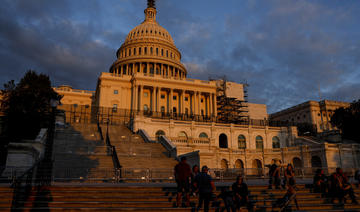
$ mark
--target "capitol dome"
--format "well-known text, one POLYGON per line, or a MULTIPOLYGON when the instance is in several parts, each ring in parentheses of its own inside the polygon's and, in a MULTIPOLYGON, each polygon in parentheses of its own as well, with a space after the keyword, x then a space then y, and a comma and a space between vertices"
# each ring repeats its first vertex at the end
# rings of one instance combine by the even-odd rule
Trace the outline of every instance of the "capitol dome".
POLYGON ((156 10, 154 1, 148 1, 148 8, 144 10, 145 16, 145 20, 139 25, 130 31, 125 40, 125 41, 117 51, 117 59, 110 69, 110 73, 117 73, 121 75, 137 75, 137 73, 142 73, 147 75, 145 76, 161 75, 183 79, 186 78, 187 72, 185 67, 181 62, 181 54, 175 45, 170 33, 164 28, 157 23, 156 18, 157 11, 156 10))

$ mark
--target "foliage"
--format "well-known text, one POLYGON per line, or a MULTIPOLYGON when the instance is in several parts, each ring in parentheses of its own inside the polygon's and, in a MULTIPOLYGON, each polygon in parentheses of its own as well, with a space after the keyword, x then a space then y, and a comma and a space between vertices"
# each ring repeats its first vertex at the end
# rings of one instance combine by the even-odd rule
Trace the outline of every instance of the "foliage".
POLYGON ((51 106, 50 103, 51 99, 58 100, 62 98, 52 89, 50 80, 48 76, 43 74, 37 74, 35 71, 29 70, 16 86, 14 80, 10 81, 4 85, 4 89, 2 90, 3 98, 1 105, 6 117, 6 136, 16 140, 25 139, 34 139, 41 127, 47 127, 50 115, 51 106))
POLYGON ((343 138, 353 140, 360 142, 360 135, 359 131, 360 121, 360 98, 359 100, 352 102, 348 108, 340 108, 336 109, 332 117, 331 118, 331 124, 341 130, 342 136, 343 138))

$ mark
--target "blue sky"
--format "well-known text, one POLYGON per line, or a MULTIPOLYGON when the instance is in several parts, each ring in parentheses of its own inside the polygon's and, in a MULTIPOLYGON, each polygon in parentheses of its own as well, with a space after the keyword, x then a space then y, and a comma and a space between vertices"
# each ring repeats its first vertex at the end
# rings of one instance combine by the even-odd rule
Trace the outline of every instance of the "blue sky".
MULTIPOLYGON (((323 99, 346 101, 352 101, 360 98, 360 0, 228 0, 224 1, 206 0, 157 0, 158 15, 156 20, 170 32, 183 57, 182 61, 188 69, 188 77, 206 79, 226 76, 228 80, 239 82, 246 81, 249 85, 249 98, 251 102, 267 104, 269 113, 310 100, 319 100, 320 94, 323 99)), ((18 80, 30 68, 49 75, 54 85, 68 84, 80 89, 95 90, 97 78, 101 72, 107 72, 110 66, 115 60, 115 54, 130 30, 143 21, 146 0, 2 0, 0 7, 0 60, 1 68, 0 83, 4 83, 12 79, 18 80)))

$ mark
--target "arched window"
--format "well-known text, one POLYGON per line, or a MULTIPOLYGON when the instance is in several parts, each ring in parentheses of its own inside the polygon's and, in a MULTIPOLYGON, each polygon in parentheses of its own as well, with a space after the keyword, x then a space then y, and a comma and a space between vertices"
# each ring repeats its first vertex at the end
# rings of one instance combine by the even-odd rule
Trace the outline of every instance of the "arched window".
POLYGON ((158 142, 160 137, 161 136, 165 136, 165 132, 161 130, 160 130, 156 132, 155 136, 157 140, 158 142))
POLYGON ((203 133, 200 133, 199 138, 208 138, 208 136, 205 132, 201 132, 203 133))
POLYGON ((280 148, 280 141, 278 137, 276 136, 275 135, 272 139, 272 147, 275 148, 280 148))
POLYGON ((181 131, 180 133, 179 131, 178 137, 185 138, 187 138, 187 134, 183 131, 181 131))
POLYGON ((264 148, 263 143, 263 138, 261 136, 257 136, 256 139, 256 149, 263 149, 264 148))
POLYGON ((149 109, 148 105, 146 103, 144 106, 144 111, 148 111, 149 109))
POLYGON ((246 149, 246 139, 244 135, 239 135, 238 138, 238 148, 241 149, 246 149))
POLYGON ((150 47, 150 54, 153 54, 153 47, 150 47))
POLYGON ((159 55, 159 50, 160 49, 156 48, 156 55, 159 55))
POLYGON ((134 48, 133 50, 133 54, 135 57, 136 53, 136 48, 134 48))
POLYGON ((141 55, 141 47, 139 47, 139 55, 141 55))
POLYGON ((238 169, 243 169, 244 168, 244 164, 243 164, 242 160, 238 159, 235 161, 235 168, 238 169))
POLYGON ((228 148, 228 143, 226 134, 220 134, 219 139, 219 147, 222 148, 228 148))
POLYGON ((144 52, 146 55, 147 53, 147 47, 145 47, 144 52))
POLYGON ((222 159, 221 162, 221 168, 224 169, 228 169, 228 161, 226 159, 222 159))

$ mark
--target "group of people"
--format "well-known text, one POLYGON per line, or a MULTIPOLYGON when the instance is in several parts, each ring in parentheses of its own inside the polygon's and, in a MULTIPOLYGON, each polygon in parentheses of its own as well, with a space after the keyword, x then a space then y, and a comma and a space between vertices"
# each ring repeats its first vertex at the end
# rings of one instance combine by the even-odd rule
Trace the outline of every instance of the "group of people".
MULTIPOLYGON (((279 166, 274 163, 270 166, 268 176, 269 174, 269 189, 272 189, 274 185, 276 189, 280 189, 281 179, 281 171, 280 166, 279 166)), ((288 185, 291 184, 295 185, 295 175, 293 167, 291 164, 288 164, 285 170, 284 171, 284 175, 282 187, 284 188, 288 185)))
MULTIPOLYGON (((329 176, 325 175, 323 170, 322 169, 318 169, 313 179, 313 186, 314 192, 318 193, 322 193, 323 196, 326 196, 330 198, 331 203, 334 203, 334 200, 337 199, 339 200, 339 203, 343 203, 347 195, 349 196, 354 204, 358 204, 358 202, 354 193, 354 191, 350 182, 349 181, 348 177, 344 174, 342 169, 341 168, 337 168, 335 172, 329 176)), ((355 180, 357 178, 356 174, 355 176, 355 180)))
POLYGON ((197 208, 199 209, 203 207, 205 212, 209 211, 210 201, 220 198, 222 199, 225 205, 226 210, 230 212, 230 210, 235 211, 242 206, 247 206, 250 210, 252 207, 248 197, 248 187, 241 176, 238 176, 236 182, 232 186, 232 191, 228 191, 224 188, 218 196, 214 196, 214 192, 216 189, 212 178, 208 172, 209 170, 207 166, 203 166, 200 173, 199 168, 196 164, 191 171, 191 169, 187 162, 186 157, 182 157, 180 162, 175 166, 174 171, 175 178, 177 185, 177 192, 176 207, 180 206, 184 195, 185 199, 185 204, 188 208, 190 205, 190 193, 193 195, 199 195, 199 200, 197 208))
MULTIPOLYGON (((253 208, 253 204, 249 201, 249 192, 247 184, 243 180, 243 176, 238 176, 236 180, 232 185, 231 190, 229 190, 225 187, 221 189, 221 193, 217 196, 214 196, 215 186, 207 166, 203 166, 200 171, 198 166, 196 165, 191 169, 187 162, 186 157, 182 157, 180 162, 175 166, 174 171, 175 178, 177 185, 177 195, 176 206, 179 207, 184 196, 185 200, 185 204, 188 208, 190 205, 190 195, 199 195, 198 210, 204 206, 204 211, 209 211, 210 201, 215 200, 218 198, 222 199, 224 203, 224 210, 231 211, 235 211, 244 205, 250 212, 253 208)), ((344 200, 345 196, 349 195, 353 203, 358 204, 354 191, 348 179, 341 168, 337 168, 335 173, 327 177, 321 169, 317 170, 313 180, 314 186, 313 184, 314 191, 329 196, 332 204, 337 197, 341 204, 344 200)), ((296 196, 296 190, 297 190, 294 170, 291 164, 288 164, 283 173, 284 176, 282 186, 281 183, 281 168, 275 164, 270 166, 269 173, 269 189, 272 189, 274 185, 276 189, 280 189, 280 186, 287 189, 285 195, 274 203, 273 207, 285 208, 293 199, 298 210, 299 208, 296 196)), ((354 177, 360 182, 360 172, 358 171, 354 177)))

